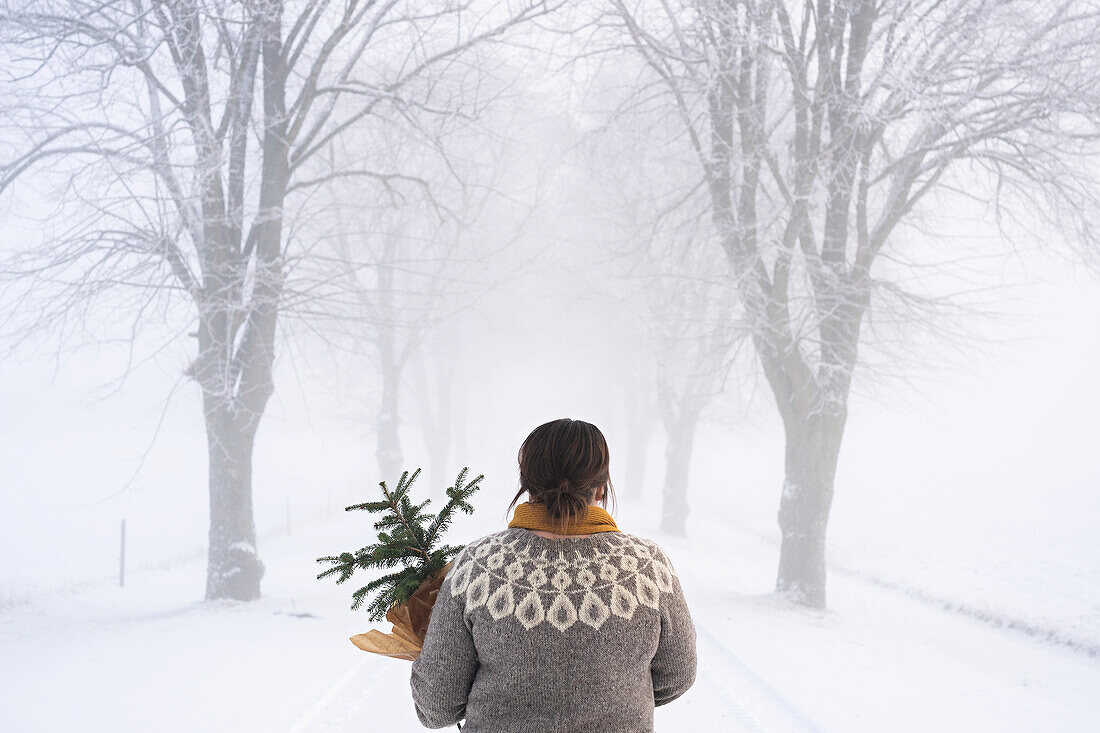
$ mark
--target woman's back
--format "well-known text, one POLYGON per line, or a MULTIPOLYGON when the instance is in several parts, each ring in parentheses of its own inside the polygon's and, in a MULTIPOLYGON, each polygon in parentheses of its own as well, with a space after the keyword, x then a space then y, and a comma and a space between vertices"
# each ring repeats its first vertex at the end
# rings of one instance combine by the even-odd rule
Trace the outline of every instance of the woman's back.
POLYGON ((444 727, 465 717, 468 733, 491 733, 529 730, 561 733, 577 731, 640 732, 653 730, 653 708, 677 698, 693 683, 696 668, 695 631, 674 569, 661 549, 651 541, 615 531, 552 540, 515 527, 470 543, 457 558, 439 593, 421 655, 413 665, 411 686, 420 721, 430 727, 444 727))

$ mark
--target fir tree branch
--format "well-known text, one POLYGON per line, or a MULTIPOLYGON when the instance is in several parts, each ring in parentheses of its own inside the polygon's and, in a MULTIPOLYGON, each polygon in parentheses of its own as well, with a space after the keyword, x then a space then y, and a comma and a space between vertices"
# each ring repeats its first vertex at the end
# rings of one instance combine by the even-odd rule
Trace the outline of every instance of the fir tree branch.
MULTIPOLYGON (((407 516, 401 509, 400 502, 394 498, 394 494, 390 493, 384 481, 380 485, 388 503, 403 526, 411 537, 419 539, 410 524, 407 516)), ((400 494, 403 490, 407 491, 420 472, 418 467, 410 479, 406 480, 409 475, 407 471, 403 472, 398 484, 395 494, 400 494)), ((422 555, 426 561, 431 561, 425 548, 425 544, 421 542, 419 546, 413 548, 422 555)), ((407 501, 404 509, 408 510, 407 501)), ((407 498, 402 495, 402 499, 407 498)))
POLYGON ((479 488, 483 474, 465 484, 468 468, 462 468, 453 486, 446 490, 448 500, 436 515, 426 512, 431 500, 413 505, 408 492, 421 471, 403 472, 394 489, 390 490, 385 481, 379 483, 385 500, 364 502, 347 507, 346 511, 360 510, 383 515, 374 525, 378 541, 361 548, 356 552, 318 558, 318 562, 332 565, 316 577, 321 579, 335 575, 337 585, 347 581, 359 570, 390 570, 353 593, 352 609, 356 610, 366 604, 370 620, 382 620, 390 607, 406 603, 420 585, 449 562, 463 549, 462 545, 446 545, 436 546, 452 522, 455 509, 471 515, 473 507, 469 500, 479 488))

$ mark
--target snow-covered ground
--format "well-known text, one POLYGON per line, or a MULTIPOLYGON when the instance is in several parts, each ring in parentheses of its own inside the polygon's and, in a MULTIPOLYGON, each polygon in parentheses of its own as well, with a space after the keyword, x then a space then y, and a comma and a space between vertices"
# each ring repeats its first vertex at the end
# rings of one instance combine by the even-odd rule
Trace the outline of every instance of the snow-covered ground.
MULTIPOLYGON (((737 659, 783 696, 819 729, 842 731, 914 730, 1076 731, 1094 729, 1098 720, 1094 694, 1100 681, 1100 660, 1056 645, 1037 642, 1022 633, 994 628, 979 621, 833 571, 830 581, 830 610, 820 613, 791 608, 762 592, 773 580, 773 547, 752 537, 726 531, 721 535, 731 552, 729 561, 686 544, 667 542, 668 550, 690 566, 686 583, 700 627, 718 638, 737 659)), ((765 719, 760 729, 772 729, 765 719)))
MULTIPOLYGON (((362 615, 347 609, 351 589, 316 581, 314 557, 361 544, 363 525, 345 515, 260 545, 268 567, 263 600, 248 604, 209 604, 198 601, 204 578, 201 558, 130 576, 126 588, 104 585, 42 596, 0 613, 0 731, 418 731, 408 691, 408 664, 359 652, 346 638, 369 627, 362 615)), ((829 611, 819 613, 788 607, 770 595, 776 551, 766 539, 701 516, 694 519, 700 541, 661 538, 646 521, 645 513, 627 503, 618 517, 625 530, 654 537, 664 544, 679 571, 699 629, 700 671, 697 685, 680 700, 657 711, 657 730, 1000 731, 1074 731, 1095 729, 1099 720, 1094 693, 1100 686, 1100 658, 987 624, 847 574, 832 573, 829 611)), ((455 524, 454 538, 474 536, 494 529, 488 516, 455 524)))
MULTIPOLYGON (((974 453, 972 462, 950 452, 972 425, 945 426, 943 439, 893 444, 867 435, 878 427, 890 432, 890 415, 882 411, 871 420, 855 419, 841 459, 828 536, 828 558, 834 581, 849 576, 943 607, 948 607, 1100 656, 1100 534, 1100 494, 1090 488, 1100 484, 1096 466, 1089 467, 1090 475, 1041 474, 1041 468, 978 448, 973 440, 955 450, 974 453)), ((766 436, 705 434, 696 449, 700 485, 688 529, 694 536, 709 532, 702 515, 710 513, 761 541, 773 560, 778 550, 776 456, 782 456, 777 430, 761 431, 766 436), (736 480, 728 489, 705 478, 723 475, 723 464, 736 467, 736 480)), ((1081 457, 1065 455, 1076 440, 1063 442, 1062 449, 1043 447, 1048 465, 1090 465, 1081 457)), ((921 436, 933 436, 938 420, 928 419, 929 427, 920 427, 921 436)), ((936 418, 959 421, 948 406, 936 418)), ((761 561, 768 575, 774 571, 771 563, 761 561)), ((911 430, 917 418, 907 416, 911 430)))

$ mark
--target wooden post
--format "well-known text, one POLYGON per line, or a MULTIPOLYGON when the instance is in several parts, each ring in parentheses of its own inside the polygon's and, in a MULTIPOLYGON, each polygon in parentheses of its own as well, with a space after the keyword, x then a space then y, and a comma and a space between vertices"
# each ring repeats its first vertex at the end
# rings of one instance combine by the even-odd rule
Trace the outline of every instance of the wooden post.
POLYGON ((120 587, 124 587, 125 571, 126 536, 126 520, 122 518, 120 525, 120 547, 119 570, 119 583, 120 587))

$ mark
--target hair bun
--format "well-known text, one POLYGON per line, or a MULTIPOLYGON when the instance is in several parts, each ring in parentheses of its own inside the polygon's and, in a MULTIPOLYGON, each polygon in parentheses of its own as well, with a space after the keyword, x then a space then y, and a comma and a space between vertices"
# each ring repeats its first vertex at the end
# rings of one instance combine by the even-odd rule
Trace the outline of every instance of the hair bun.
POLYGON ((586 515, 589 502, 598 501, 606 505, 607 495, 614 496, 609 474, 609 454, 606 441, 598 428, 589 422, 561 419, 539 425, 524 441, 518 453, 520 488, 512 502, 513 507, 525 491, 532 502, 544 504, 551 518, 569 523, 582 519, 586 515))

